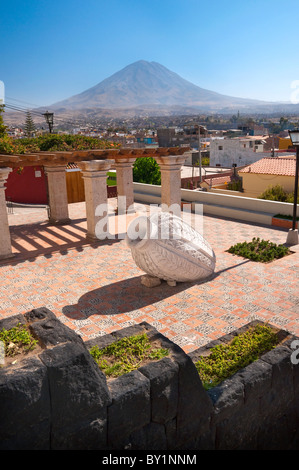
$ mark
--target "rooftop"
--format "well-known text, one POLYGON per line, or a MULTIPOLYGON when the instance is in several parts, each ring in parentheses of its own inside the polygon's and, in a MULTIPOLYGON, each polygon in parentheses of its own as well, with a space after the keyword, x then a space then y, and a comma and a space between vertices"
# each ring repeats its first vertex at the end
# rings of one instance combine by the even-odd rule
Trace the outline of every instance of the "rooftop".
POLYGON ((291 156, 287 157, 266 157, 261 159, 256 162, 251 164, 239 171, 239 173, 270 174, 268 175, 272 175, 295 176, 295 172, 296 160, 291 156))
POLYGON ((287 229, 246 223, 212 216, 204 216, 203 233, 215 252, 217 261, 214 276, 208 281, 197 283, 178 283, 174 288, 164 283, 151 289, 141 285, 141 277, 144 273, 135 265, 130 250, 123 239, 99 241, 93 244, 88 243, 85 238, 86 230, 85 203, 69 204, 69 210, 72 221, 69 225, 53 226, 48 223, 46 209, 15 206, 13 213, 8 215, 15 257, 0 263, 1 286, 0 293, 0 318, 26 312, 34 308, 45 306, 54 312, 61 321, 81 335, 84 340, 111 332, 136 323, 147 321, 185 350, 189 352, 257 318, 272 323, 299 336, 298 281, 298 246, 294 247, 295 253, 268 264, 256 263, 231 254, 226 251, 231 245, 257 236, 278 243, 286 243, 287 229))

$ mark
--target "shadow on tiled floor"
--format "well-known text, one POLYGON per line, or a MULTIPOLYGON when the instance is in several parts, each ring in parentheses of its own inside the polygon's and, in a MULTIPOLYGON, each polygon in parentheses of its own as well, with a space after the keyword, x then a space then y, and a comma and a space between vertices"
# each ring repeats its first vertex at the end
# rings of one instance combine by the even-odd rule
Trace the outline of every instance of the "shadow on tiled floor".
POLYGON ((165 301, 167 302, 167 298, 184 291, 190 287, 192 283, 179 283, 174 287, 167 286, 167 283, 162 281, 161 285, 152 289, 146 287, 141 284, 141 276, 135 276, 115 282, 109 284, 87 292, 79 298, 76 304, 63 307, 62 313, 70 318, 85 319, 92 315, 98 316, 123 314, 133 311, 137 311, 158 302, 165 301), (136 296, 136 291, 139 294, 136 296))
POLYGON ((268 264, 256 263, 228 253, 228 248, 233 244, 258 237, 282 244, 286 241, 287 231, 276 228, 204 215, 203 234, 216 252, 216 271, 210 279, 200 283, 182 283, 173 288, 164 283, 154 288, 147 288, 141 284, 141 277, 144 273, 137 267, 124 240, 106 240, 90 246, 85 239, 86 225, 84 206, 79 204, 70 206, 72 224, 65 226, 50 226, 44 218, 38 219, 38 213, 31 214, 26 226, 22 215, 16 214, 9 217, 15 257, 0 264, 0 318, 28 311, 45 305, 65 324, 82 336, 84 340, 144 321, 148 322, 187 351, 191 351, 257 318, 284 328, 299 335, 298 284, 298 246, 297 253, 268 264))
POLYGON ((86 239, 86 223, 85 219, 78 219, 73 221, 68 225, 54 225, 44 222, 12 226, 10 228, 13 257, 5 260, 1 260, 0 264, 18 263, 28 259, 32 260, 41 255, 49 256, 54 253, 58 252, 63 255, 69 250, 74 249, 78 251, 82 251, 84 246, 92 246, 97 247, 99 244, 112 243, 116 240, 108 240, 91 242, 86 239))

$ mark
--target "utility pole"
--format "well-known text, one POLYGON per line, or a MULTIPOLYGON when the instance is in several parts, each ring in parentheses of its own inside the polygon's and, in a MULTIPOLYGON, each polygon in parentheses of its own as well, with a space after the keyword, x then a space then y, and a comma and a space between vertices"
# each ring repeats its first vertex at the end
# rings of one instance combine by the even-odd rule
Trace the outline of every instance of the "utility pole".
POLYGON ((200 124, 199 126, 199 180, 201 184, 202 180, 202 167, 201 150, 201 139, 200 124))

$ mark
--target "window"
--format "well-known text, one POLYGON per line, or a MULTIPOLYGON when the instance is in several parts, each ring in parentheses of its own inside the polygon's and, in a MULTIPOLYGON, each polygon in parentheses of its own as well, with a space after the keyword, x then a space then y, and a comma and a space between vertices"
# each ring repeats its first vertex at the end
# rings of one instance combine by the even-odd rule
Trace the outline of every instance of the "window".
POLYGON ((218 146, 218 150, 223 150, 223 146, 218 146))

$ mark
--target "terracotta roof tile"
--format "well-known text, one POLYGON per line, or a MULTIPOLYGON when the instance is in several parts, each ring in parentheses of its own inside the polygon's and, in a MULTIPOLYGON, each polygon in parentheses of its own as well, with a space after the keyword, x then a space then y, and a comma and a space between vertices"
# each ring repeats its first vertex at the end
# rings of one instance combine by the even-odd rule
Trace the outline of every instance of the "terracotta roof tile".
POLYGON ((223 184, 231 182, 232 178, 231 176, 221 176, 223 177, 205 178, 204 182, 205 182, 210 185, 215 186, 219 185, 223 185, 223 184))
POLYGON ((287 158, 287 157, 283 158, 275 157, 266 157, 256 162, 251 164, 239 171, 239 173, 269 174, 274 175, 295 176, 295 169, 296 159, 292 157, 287 158))

